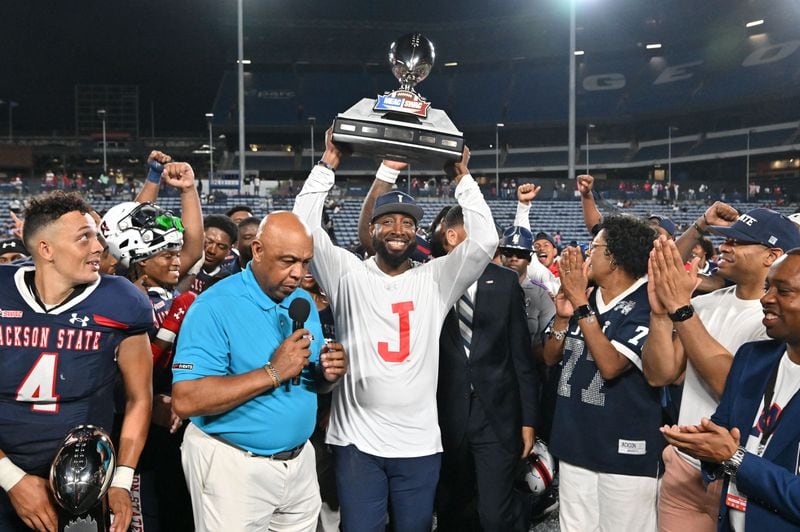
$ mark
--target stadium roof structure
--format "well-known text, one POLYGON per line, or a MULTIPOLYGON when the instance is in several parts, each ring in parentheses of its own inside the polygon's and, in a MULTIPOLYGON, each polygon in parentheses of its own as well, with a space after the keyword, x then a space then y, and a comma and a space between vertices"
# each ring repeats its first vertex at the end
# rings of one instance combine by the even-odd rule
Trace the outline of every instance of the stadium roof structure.
POLYGON ((254 63, 369 64, 384 65, 390 39, 412 31, 420 31, 436 43, 440 54, 440 66, 447 62, 469 63, 516 59, 563 58, 569 49, 569 1, 575 1, 577 21, 577 48, 585 52, 585 57, 634 53, 648 54, 647 44, 661 44, 660 52, 664 54, 706 47, 721 55, 747 36, 764 33, 784 37, 797 37, 800 7, 794 0, 462 0, 456 2, 409 0, 394 4, 364 0, 345 2, 296 1, 277 5, 273 2, 245 2, 245 52, 254 63), (748 28, 747 23, 763 19, 763 24, 748 28))

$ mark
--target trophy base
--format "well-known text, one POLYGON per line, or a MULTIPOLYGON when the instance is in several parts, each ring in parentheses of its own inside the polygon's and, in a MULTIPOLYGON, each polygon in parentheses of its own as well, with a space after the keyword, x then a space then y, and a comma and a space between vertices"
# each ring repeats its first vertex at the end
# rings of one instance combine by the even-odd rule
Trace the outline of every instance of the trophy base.
POLYGON ((60 508, 58 514, 58 532, 107 532, 110 527, 110 516, 107 510, 105 503, 99 503, 87 512, 76 516, 65 510, 60 508))
POLYGON ((364 98, 345 112, 337 115, 333 127, 333 141, 347 147, 356 155, 407 162, 420 161, 444 164, 448 162, 460 160, 464 145, 462 132, 458 131, 444 111, 429 108, 427 118, 419 118, 416 124, 403 117, 393 118, 392 113, 383 113, 374 111, 375 99, 364 98))

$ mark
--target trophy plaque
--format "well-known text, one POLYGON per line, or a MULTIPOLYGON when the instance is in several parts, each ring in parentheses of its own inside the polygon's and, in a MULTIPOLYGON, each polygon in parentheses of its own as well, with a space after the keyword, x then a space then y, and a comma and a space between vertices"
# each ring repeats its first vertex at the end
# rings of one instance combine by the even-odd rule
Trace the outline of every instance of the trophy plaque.
POLYGON ((346 111, 337 115, 333 127, 333 141, 348 147, 356 155, 403 161, 421 161, 441 163, 460 160, 463 148, 463 134, 457 129, 444 111, 432 108, 430 103, 415 91, 415 86, 426 78, 432 69, 435 58, 434 45, 420 33, 411 33, 401 37, 391 44, 389 54, 392 72, 401 84, 400 89, 380 95, 376 99, 364 98, 346 111))
POLYGON ((115 452, 110 437, 103 429, 90 425, 80 425, 68 433, 51 466, 50 475, 50 485, 58 505, 58 532, 107 532, 110 526, 110 518, 105 495, 111 483, 115 466, 115 452))

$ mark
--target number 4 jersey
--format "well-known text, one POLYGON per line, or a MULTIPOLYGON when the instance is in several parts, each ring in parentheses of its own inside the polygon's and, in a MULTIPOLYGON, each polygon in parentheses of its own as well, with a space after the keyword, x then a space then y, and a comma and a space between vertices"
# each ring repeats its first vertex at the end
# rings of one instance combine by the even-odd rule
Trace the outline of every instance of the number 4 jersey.
POLYGON ((144 331, 153 326, 153 311, 146 296, 125 279, 104 276, 94 283, 78 287, 70 299, 46 312, 33 290, 34 267, 0 266, 0 447, 14 463, 30 474, 46 475, 53 457, 65 434, 78 424, 94 424, 111 431, 114 411, 113 390, 117 373, 116 353, 121 340, 144 331))
POLYGON ((650 308, 648 302, 646 278, 642 278, 606 305, 603 301, 598 287, 590 295, 590 304, 597 314, 596 318, 604 333, 618 352, 630 360, 632 367, 609 382, 603 379, 586 344, 578 322, 574 318, 570 323, 564 346, 561 375, 552 432, 550 450, 561 460, 595 472, 654 477, 660 473, 659 461, 664 441, 659 429, 662 423, 660 397, 660 389, 651 387, 642 373, 641 351, 649 331, 650 308))

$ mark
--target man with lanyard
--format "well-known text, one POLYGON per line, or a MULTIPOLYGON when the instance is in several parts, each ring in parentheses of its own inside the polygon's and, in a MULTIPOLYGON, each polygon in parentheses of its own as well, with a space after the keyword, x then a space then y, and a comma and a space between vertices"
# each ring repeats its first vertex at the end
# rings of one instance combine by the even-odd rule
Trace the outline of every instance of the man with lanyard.
POLYGON ((718 530, 739 532, 768 530, 772 532, 797 530, 800 519, 800 401, 797 396, 800 389, 800 249, 795 248, 779 259, 770 269, 767 279, 767 290, 761 301, 764 313, 763 323, 771 340, 747 343, 738 350, 729 374, 720 404, 711 419, 703 418, 699 425, 663 427, 662 431, 670 444, 702 461, 707 480, 724 475, 725 485, 722 492, 718 530))

